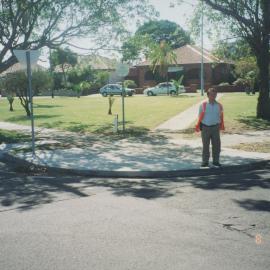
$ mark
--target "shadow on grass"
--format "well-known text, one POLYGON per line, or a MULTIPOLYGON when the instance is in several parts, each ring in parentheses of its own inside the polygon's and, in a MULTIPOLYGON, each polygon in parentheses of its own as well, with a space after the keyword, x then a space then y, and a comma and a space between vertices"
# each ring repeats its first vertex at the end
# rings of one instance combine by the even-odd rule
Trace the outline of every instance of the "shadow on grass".
MULTIPOLYGON (((19 116, 15 116, 11 117, 6 120, 8 122, 15 122, 19 121, 30 120, 30 117, 29 117, 25 115, 21 115, 19 116)), ((48 119, 56 117, 58 117, 61 115, 44 115, 46 114, 42 115, 41 114, 39 115, 35 115, 34 113, 34 119, 38 120, 39 119, 48 119)))
POLYGON ((196 96, 194 95, 195 96, 183 94, 178 94, 180 95, 171 95, 172 98, 196 98, 196 96))
POLYGON ((13 143, 26 142, 31 141, 31 137, 32 136, 21 133, 19 133, 14 131, 10 131, 0 130, 0 143, 8 143, 6 144, 13 143))
POLYGON ((85 132, 89 131, 90 128, 94 126, 93 125, 85 124, 83 124, 75 122, 71 122, 67 125, 70 125, 64 129, 71 132, 85 132))
POLYGON ((65 130, 73 132, 78 132, 85 133, 86 137, 88 133, 94 135, 99 135, 99 139, 101 137, 105 137, 113 139, 118 139, 132 137, 142 136, 146 136, 150 130, 144 127, 138 126, 131 126, 132 122, 128 121, 126 123, 125 133, 122 129, 122 124, 120 123, 118 127, 118 132, 114 133, 112 124, 103 124, 98 126, 96 125, 83 124, 75 122, 70 122, 65 130), (94 129, 94 131, 90 133, 88 131, 92 129, 94 129))
POLYGON ((40 124, 41 127, 48 128, 50 129, 51 128, 53 129, 58 127, 65 123, 66 122, 60 121, 54 121, 56 122, 44 123, 40 124))
POLYGON ((240 117, 236 119, 238 121, 243 124, 244 124, 249 128, 251 128, 257 130, 265 130, 270 129, 270 121, 265 120, 256 118, 255 116, 249 116, 247 117, 240 117))
POLYGON ((34 108, 45 108, 46 109, 47 108, 51 108, 62 107, 64 106, 58 105, 48 105, 34 104, 34 106, 33 104, 34 108))

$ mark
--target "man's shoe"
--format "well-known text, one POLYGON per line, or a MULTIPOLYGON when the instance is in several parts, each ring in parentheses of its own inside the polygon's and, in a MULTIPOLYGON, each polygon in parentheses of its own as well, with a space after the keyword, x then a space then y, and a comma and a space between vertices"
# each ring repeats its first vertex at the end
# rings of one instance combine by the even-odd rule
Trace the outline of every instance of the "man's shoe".
POLYGON ((209 164, 207 163, 202 163, 201 166, 201 168, 209 168, 209 164))
POLYGON ((213 162, 213 167, 217 168, 221 168, 223 166, 218 162, 213 162))

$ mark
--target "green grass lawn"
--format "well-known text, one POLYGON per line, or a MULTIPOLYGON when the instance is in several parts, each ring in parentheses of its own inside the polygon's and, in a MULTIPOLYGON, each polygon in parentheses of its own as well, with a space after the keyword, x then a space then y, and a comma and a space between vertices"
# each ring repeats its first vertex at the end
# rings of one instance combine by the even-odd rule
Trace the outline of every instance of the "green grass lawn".
MULTIPOLYGON (((263 130, 270 129, 270 122, 256 118, 256 109, 258 96, 258 92, 256 95, 248 95, 245 93, 225 93, 225 95, 219 100, 222 104, 224 108, 225 133, 240 133, 246 131, 250 131, 263 130)), ((186 139, 193 139, 198 137, 198 134, 194 133, 195 121, 190 127, 182 131, 179 131, 175 136, 177 137, 178 135, 186 139)))
MULTIPOLYGON (((115 113, 119 115, 119 122, 122 118, 121 105, 121 97, 115 97, 115 102, 112 108, 113 115, 108 115, 108 98, 96 96, 94 97, 85 97, 77 98, 73 97, 39 98, 34 98, 34 105, 35 125, 51 128, 66 129, 64 130, 75 131, 104 133, 112 131, 112 125, 115 113)), ((187 95, 181 95, 176 97, 164 96, 156 96, 152 97, 140 96, 129 97, 125 98, 126 127, 132 129, 148 130, 153 128, 175 115, 183 111, 192 105, 198 102, 202 98, 198 95, 189 96, 187 95)), ((9 111, 8 101, 4 98, 0 99, 0 121, 4 121, 22 124, 26 125, 30 125, 30 120, 26 117, 25 113, 17 98, 14 102, 14 112, 9 111)))
POLYGON ((257 104, 258 94, 254 95, 248 95, 244 93, 226 93, 220 100, 224 108, 225 124, 226 132, 233 133, 243 132, 245 130, 259 130, 270 129, 270 122, 256 118, 256 108, 257 104))
POLYGON ((31 140, 31 136, 26 134, 21 133, 13 131, 9 131, 3 130, 0 129, 0 144, 4 142, 5 143, 18 143, 23 141, 24 142, 30 142, 31 140))

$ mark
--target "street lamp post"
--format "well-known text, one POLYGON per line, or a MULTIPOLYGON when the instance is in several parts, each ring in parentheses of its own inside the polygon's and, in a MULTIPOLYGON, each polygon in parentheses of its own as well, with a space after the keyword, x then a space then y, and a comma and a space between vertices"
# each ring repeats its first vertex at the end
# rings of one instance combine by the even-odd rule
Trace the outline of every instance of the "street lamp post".
POLYGON ((124 133, 125 131, 125 102, 124 104, 125 98, 125 92, 124 83, 122 80, 122 121, 123 127, 122 125, 123 131, 124 133))
POLYGON ((204 46, 203 33, 204 17, 204 13, 203 9, 204 5, 203 0, 201 0, 202 5, 201 12, 201 77, 200 75, 201 79, 200 87, 201 91, 201 96, 205 95, 204 94, 204 46))

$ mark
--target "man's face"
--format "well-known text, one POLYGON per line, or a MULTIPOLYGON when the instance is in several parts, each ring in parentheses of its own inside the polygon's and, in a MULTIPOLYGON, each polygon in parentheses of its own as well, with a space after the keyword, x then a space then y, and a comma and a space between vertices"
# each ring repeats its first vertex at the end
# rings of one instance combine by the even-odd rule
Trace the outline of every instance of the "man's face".
POLYGON ((216 98, 217 94, 216 92, 212 92, 212 91, 208 93, 209 102, 214 102, 216 98))

